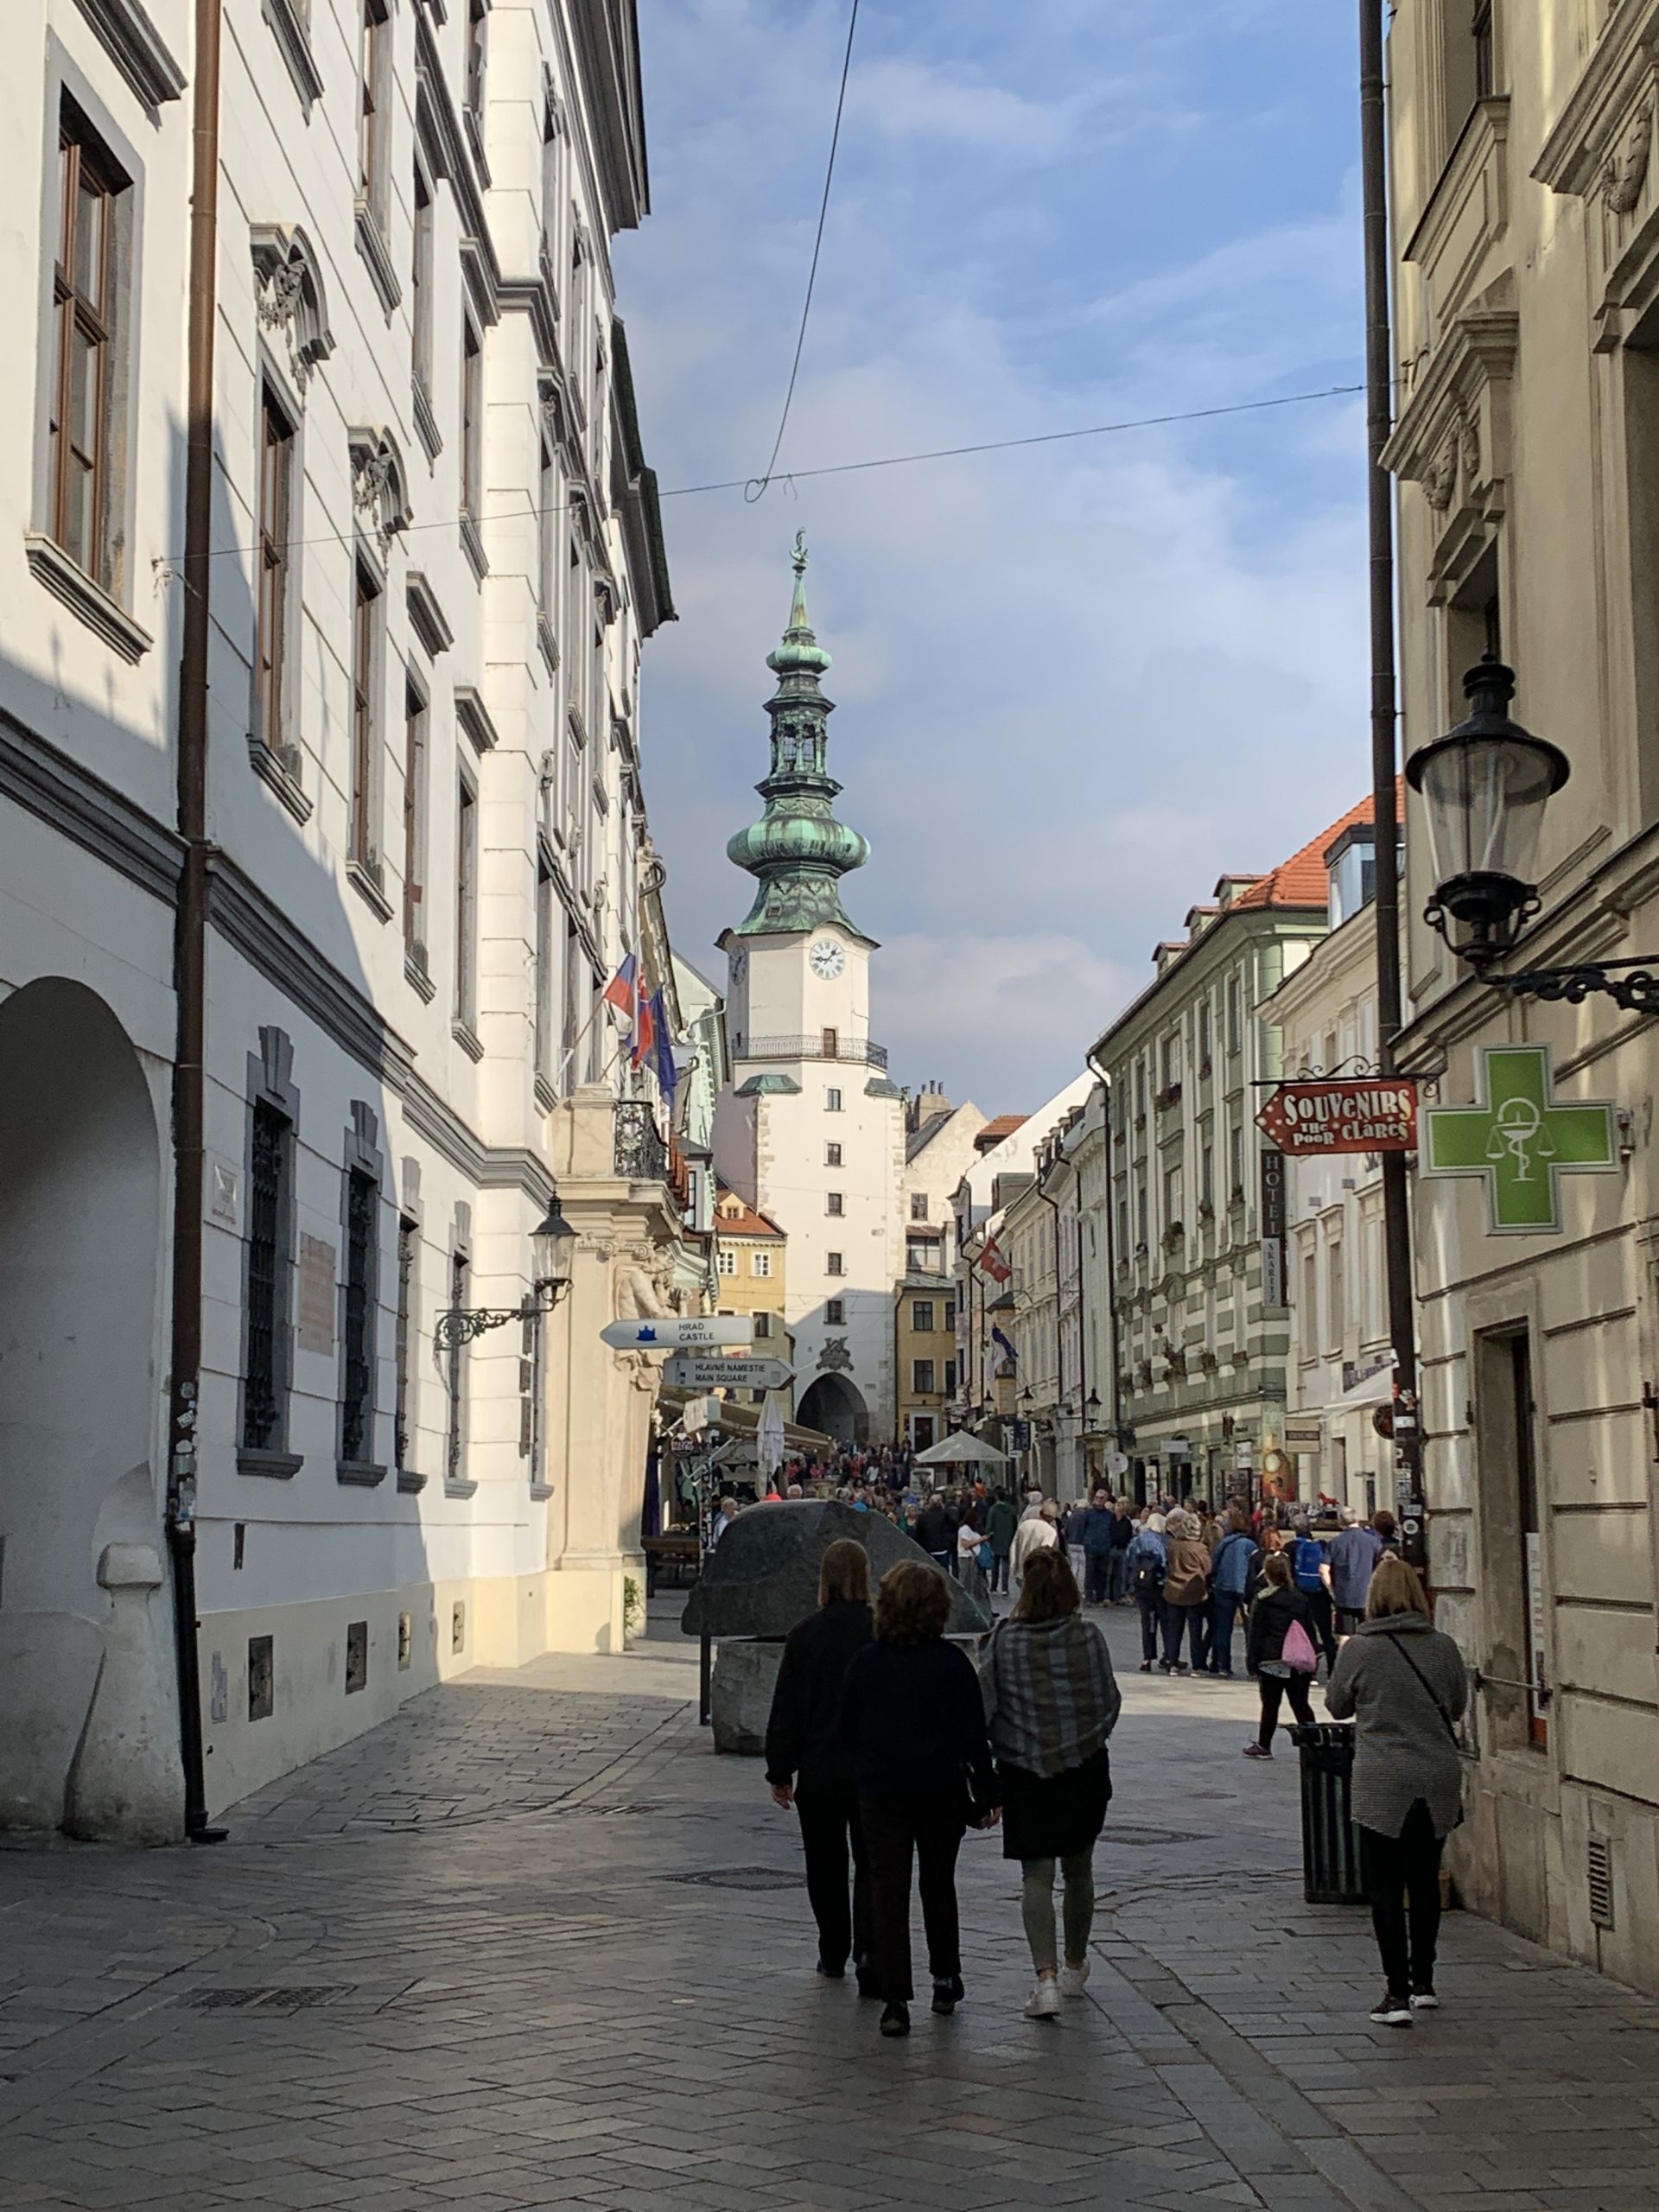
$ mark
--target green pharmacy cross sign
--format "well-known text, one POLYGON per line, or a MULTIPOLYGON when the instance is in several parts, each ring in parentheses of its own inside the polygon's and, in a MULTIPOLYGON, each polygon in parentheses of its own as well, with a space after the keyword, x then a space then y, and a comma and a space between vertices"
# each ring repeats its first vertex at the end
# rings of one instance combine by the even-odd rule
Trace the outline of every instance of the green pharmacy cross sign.
POLYGON ((1560 1104, 1554 1100, 1549 1050, 1545 1045, 1482 1047, 1478 1052, 1475 1104, 1426 1108, 1423 1173, 1437 1175, 1480 1175, 1488 1181, 1493 1233, 1560 1234, 1562 1227, 1558 1177, 1565 1171, 1609 1173, 1618 1169, 1614 1108, 1608 1103, 1560 1104))

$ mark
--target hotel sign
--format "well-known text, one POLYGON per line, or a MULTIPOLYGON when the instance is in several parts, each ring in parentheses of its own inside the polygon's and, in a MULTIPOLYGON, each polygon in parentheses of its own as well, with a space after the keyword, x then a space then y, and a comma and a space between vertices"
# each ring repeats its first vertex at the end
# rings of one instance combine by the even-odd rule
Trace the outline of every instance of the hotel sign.
POLYGON ((1413 1151, 1417 1146, 1417 1090, 1414 1083, 1395 1079, 1351 1079, 1289 1082, 1281 1084, 1257 1115, 1258 1126, 1281 1152, 1294 1156, 1413 1151))

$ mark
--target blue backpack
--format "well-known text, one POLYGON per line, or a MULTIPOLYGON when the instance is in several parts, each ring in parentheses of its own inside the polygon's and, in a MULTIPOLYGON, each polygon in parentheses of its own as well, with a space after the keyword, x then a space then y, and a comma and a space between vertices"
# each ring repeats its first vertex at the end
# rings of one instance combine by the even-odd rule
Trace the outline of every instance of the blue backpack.
POLYGON ((1323 1587, 1321 1570, 1324 1561, 1324 1548, 1310 1535, 1296 1539, 1293 1563, 1294 1580, 1298 1590, 1306 1593, 1316 1592, 1323 1587))

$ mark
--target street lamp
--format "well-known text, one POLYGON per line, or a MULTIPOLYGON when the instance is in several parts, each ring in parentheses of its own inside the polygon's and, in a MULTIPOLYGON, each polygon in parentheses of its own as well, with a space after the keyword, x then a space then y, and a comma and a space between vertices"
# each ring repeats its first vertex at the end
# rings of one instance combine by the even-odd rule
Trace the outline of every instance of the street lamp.
POLYGON ((530 1291, 518 1306, 507 1309, 450 1309, 437 1314, 434 1325, 434 1353, 454 1350, 489 1331, 514 1322, 533 1319, 552 1310, 569 1287, 576 1236, 562 1211, 556 1189, 546 1212, 531 1236, 532 1277, 530 1291))
POLYGON ((1436 887, 1425 914, 1456 954, 1480 972, 1512 948, 1524 924, 1538 910, 1535 864, 1545 802, 1567 781, 1571 766, 1561 750, 1517 725, 1507 712, 1516 686, 1513 671, 1489 653, 1464 679, 1471 711, 1462 723, 1411 756, 1404 772, 1424 801, 1429 854, 1436 887), (1452 925, 1464 925, 1469 934, 1459 943, 1452 925))
POLYGON ((1489 653, 1464 679, 1472 711, 1462 723, 1411 757, 1406 777, 1425 801, 1429 849, 1436 886, 1424 915, 1482 980, 1510 998, 1528 996, 1579 1004, 1592 994, 1606 995, 1628 1012, 1659 1011, 1659 960, 1653 956, 1523 969, 1501 976, 1491 972, 1495 962, 1511 949, 1540 904, 1532 876, 1545 804, 1567 781, 1571 765, 1560 749, 1514 723, 1507 712, 1516 688, 1514 672, 1489 653), (1469 937, 1458 943, 1450 925, 1466 925, 1469 937))

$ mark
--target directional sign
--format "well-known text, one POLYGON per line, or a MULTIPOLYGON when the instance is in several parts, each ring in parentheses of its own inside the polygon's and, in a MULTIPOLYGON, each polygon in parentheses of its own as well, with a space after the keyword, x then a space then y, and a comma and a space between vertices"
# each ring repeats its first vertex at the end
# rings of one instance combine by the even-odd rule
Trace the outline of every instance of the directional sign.
POLYGON ((775 1358, 708 1357, 683 1355, 670 1360, 663 1376, 666 1385, 702 1392, 728 1388, 766 1390, 783 1388, 794 1379, 795 1370, 784 1361, 775 1358))
POLYGON ((753 1340, 753 1316, 717 1315, 700 1318, 673 1316, 652 1319, 613 1320, 600 1332, 603 1343, 618 1350, 676 1350, 684 1347, 748 1346, 753 1340))

